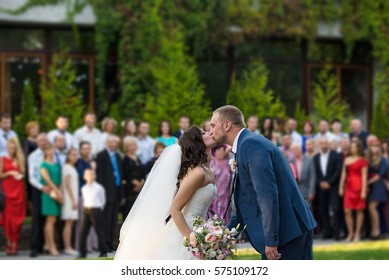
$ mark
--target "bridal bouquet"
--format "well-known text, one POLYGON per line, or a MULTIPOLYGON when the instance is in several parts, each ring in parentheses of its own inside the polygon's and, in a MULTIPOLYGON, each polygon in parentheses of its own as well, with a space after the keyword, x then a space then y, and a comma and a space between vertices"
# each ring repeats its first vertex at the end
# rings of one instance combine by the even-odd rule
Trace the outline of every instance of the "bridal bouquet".
POLYGON ((231 232, 224 224, 224 220, 218 220, 217 215, 205 221, 202 217, 198 217, 192 222, 193 231, 190 235, 190 238, 184 237, 183 245, 194 255, 196 259, 205 260, 216 260, 237 259, 236 252, 236 241, 237 231, 239 227, 231 229, 231 232))

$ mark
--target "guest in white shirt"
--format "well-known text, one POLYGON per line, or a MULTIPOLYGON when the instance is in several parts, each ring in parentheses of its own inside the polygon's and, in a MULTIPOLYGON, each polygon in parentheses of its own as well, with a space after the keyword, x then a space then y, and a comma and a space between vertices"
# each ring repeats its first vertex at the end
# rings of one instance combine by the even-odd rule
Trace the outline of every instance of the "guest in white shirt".
POLYGON ((145 166, 154 156, 154 148, 156 141, 148 135, 149 131, 149 123, 145 122, 140 122, 138 130, 139 130, 138 143, 138 155, 143 166, 144 165, 145 166))
POLYGON ((85 124, 84 126, 76 130, 75 135, 74 133, 73 145, 77 150, 79 147, 80 142, 85 141, 91 143, 92 151, 92 157, 95 157, 99 151, 100 152, 104 148, 101 142, 101 138, 102 133, 99 129, 95 128, 96 118, 95 114, 93 113, 87 113, 85 116, 84 120, 85 124))
POLYGON ((66 141, 66 148, 67 150, 71 147, 73 146, 73 135, 67 131, 69 121, 67 117, 61 115, 57 118, 56 123, 56 125, 57 129, 51 130, 48 134, 48 140, 52 143, 54 144, 55 138, 59 134, 64 136, 66 141))
POLYGON ((28 156, 28 171, 29 175, 28 177, 31 188, 32 211, 31 242, 30 244, 31 248, 30 257, 37 257, 38 253, 43 252, 44 241, 43 230, 45 220, 41 213, 41 200, 42 192, 50 193, 50 187, 41 185, 41 173, 40 168, 43 161, 44 157, 43 149, 48 142, 47 135, 44 133, 40 133, 37 138, 37 142, 38 148, 28 156))
POLYGON ((54 156, 57 163, 60 164, 61 169, 65 164, 66 163, 67 151, 66 146, 67 148, 65 137, 61 134, 57 134, 54 140, 55 151, 55 155, 54 156))
POLYGON ((10 115, 9 114, 5 114, 1 116, 0 127, 0 157, 4 156, 8 156, 8 153, 6 148, 7 142, 10 137, 14 137, 18 140, 18 137, 16 133, 12 130, 11 131, 12 124, 12 120, 10 115))
POLYGON ((104 232, 103 228, 104 228, 102 212, 106 203, 106 198, 104 189, 100 184, 96 182, 96 175, 94 169, 86 169, 84 173, 84 178, 86 182, 85 186, 82 187, 83 211, 83 218, 81 238, 80 245, 80 257, 85 258, 87 254, 86 242, 89 231, 92 225, 97 233, 99 246, 100 253, 100 257, 107 257, 107 248, 105 242, 104 232))
POLYGON ((329 131, 329 124, 327 120, 325 119, 321 119, 319 123, 319 133, 315 136, 315 140, 321 141, 319 140, 323 137, 326 137, 329 143, 331 143, 335 138, 334 134, 329 131))
MULTIPOLYGON (((338 119, 334 119, 331 126, 334 137, 333 141, 332 139, 333 144, 336 140, 337 144, 337 146, 336 150, 339 154, 341 151, 340 143, 343 138, 349 138, 349 135, 346 133, 342 132, 342 124, 340 120, 338 119)), ((335 147, 335 144, 334 145, 335 147)))
POLYGON ((260 135, 260 131, 258 129, 258 117, 254 115, 252 115, 248 117, 247 122, 247 129, 256 134, 260 135))
POLYGON ((295 119, 291 118, 289 118, 286 124, 286 129, 289 134, 290 132, 290 134, 292 138, 292 144, 297 144, 301 145, 303 144, 303 140, 301 134, 300 134, 296 131, 297 127, 297 122, 295 119))

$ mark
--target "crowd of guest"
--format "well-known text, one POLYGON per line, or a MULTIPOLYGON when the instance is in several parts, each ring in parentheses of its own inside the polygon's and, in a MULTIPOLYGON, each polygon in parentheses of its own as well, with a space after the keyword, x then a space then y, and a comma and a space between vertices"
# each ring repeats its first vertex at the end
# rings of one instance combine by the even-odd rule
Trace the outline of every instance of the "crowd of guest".
MULTIPOLYGON (((184 115, 178 120, 179 130, 172 133, 170 122, 161 120, 156 138, 149 136, 150 124, 144 121, 137 123, 130 119, 118 124, 114 118, 106 117, 101 123, 101 131, 96 125, 96 116, 92 113, 87 113, 84 118, 84 125, 73 133, 68 131, 69 119, 65 116, 58 116, 55 129, 46 133, 40 131, 39 123, 32 121, 26 125, 27 136, 20 146, 17 134, 12 129, 12 121, 9 115, 0 116, 0 180, 5 199, 4 209, 0 209, 0 224, 3 228, 6 239, 5 250, 8 255, 17 255, 22 225, 27 213, 31 216, 30 257, 46 253, 56 257, 61 253, 83 257, 93 250, 99 251, 102 258, 116 249, 118 233, 118 219, 123 221, 129 213, 153 166, 166 147, 177 143, 180 137, 190 126, 190 119, 184 115)), ((389 224, 388 141, 380 142, 378 138, 362 130, 362 122, 357 119, 351 120, 349 133, 343 132, 341 120, 319 120, 317 134, 313 122, 306 121, 301 132, 297 131, 298 123, 295 119, 265 118, 259 123, 257 116, 248 116, 247 128, 254 133, 260 134, 279 147, 288 159, 303 196, 319 223, 316 233, 326 239, 331 238, 338 240, 357 241, 363 238, 379 239, 387 235, 389 224)), ((229 203, 232 174, 230 163, 231 147, 220 145, 211 149, 210 163, 218 193, 208 212, 209 218, 215 215, 228 221, 231 213, 229 203)), ((210 129, 209 121, 205 121, 202 126, 206 132, 210 129)))

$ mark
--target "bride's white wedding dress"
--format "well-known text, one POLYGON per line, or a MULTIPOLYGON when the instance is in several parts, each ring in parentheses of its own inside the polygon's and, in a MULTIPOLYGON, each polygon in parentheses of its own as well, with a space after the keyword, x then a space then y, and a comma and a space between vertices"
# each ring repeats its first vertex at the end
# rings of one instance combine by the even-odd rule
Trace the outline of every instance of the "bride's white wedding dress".
MULTIPOLYGON (((183 236, 176 226, 172 218, 166 223, 165 223, 176 188, 175 185, 181 160, 181 151, 179 145, 174 145, 167 148, 165 152, 157 162, 149 176, 143 189, 121 229, 120 236, 120 242, 115 255, 115 260, 125 260, 132 259, 143 260, 147 259, 172 260, 187 260, 194 259, 193 255, 183 245, 183 236)), ((216 186, 213 184, 209 184, 197 190, 182 211, 189 228, 192 228, 192 220, 198 216, 205 217, 211 202, 216 197, 216 186)))

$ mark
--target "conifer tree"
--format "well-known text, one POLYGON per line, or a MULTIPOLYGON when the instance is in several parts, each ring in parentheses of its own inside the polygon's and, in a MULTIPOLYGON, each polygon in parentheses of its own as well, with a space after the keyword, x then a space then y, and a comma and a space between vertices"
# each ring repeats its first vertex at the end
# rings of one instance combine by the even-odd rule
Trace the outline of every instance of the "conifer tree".
POLYGON ((30 121, 35 121, 39 122, 40 119, 33 90, 31 83, 28 79, 25 83, 23 92, 21 100, 21 113, 15 117, 14 128, 18 135, 19 139, 26 139, 26 133, 25 128, 26 124, 30 121))
POLYGON ((314 111, 311 115, 314 121, 314 123, 318 123, 322 118, 326 119, 331 122, 334 119, 338 119, 342 121, 343 125, 348 125, 351 119, 351 114, 349 106, 344 100, 342 100, 338 93, 339 92, 337 79, 335 75, 331 74, 330 68, 326 68, 319 72, 317 81, 314 83, 313 88, 314 94, 313 101, 314 111))
POLYGON ((171 123, 173 130, 178 129, 177 124, 180 116, 185 115, 191 119, 191 123, 201 125, 205 119, 210 118, 210 111, 208 103, 204 98, 204 87, 199 81, 198 75, 194 61, 186 55, 181 34, 177 30, 170 40, 167 38, 162 41, 162 45, 159 56, 154 58, 150 64, 150 70, 154 80, 153 91, 148 95, 144 112, 144 120, 148 121, 153 129, 152 134, 156 135, 159 122, 166 119, 171 123))
POLYGON ((52 64, 49 68, 48 75, 47 84, 41 87, 42 103, 43 103, 42 110, 42 121, 43 129, 48 130, 55 128, 55 121, 59 115, 63 115, 69 118, 69 130, 73 131, 83 124, 83 115, 85 111, 86 104, 83 104, 82 91, 76 87, 75 83, 77 75, 76 70, 72 64, 71 60, 58 56, 54 56, 52 64))
POLYGON ((376 88, 378 96, 375 104, 374 109, 373 117, 371 125, 371 131, 381 139, 389 137, 389 83, 387 79, 388 75, 381 74, 385 72, 383 72, 377 76, 375 83, 376 88))
POLYGON ((246 118, 252 115, 256 115, 260 120, 267 116, 274 118, 279 117, 285 117, 285 107, 278 96, 277 98, 271 89, 267 89, 268 76, 268 72, 263 62, 259 60, 260 61, 253 61, 248 68, 243 74, 241 79, 238 81, 234 75, 231 86, 227 96, 227 103, 238 107, 243 113, 246 118))

